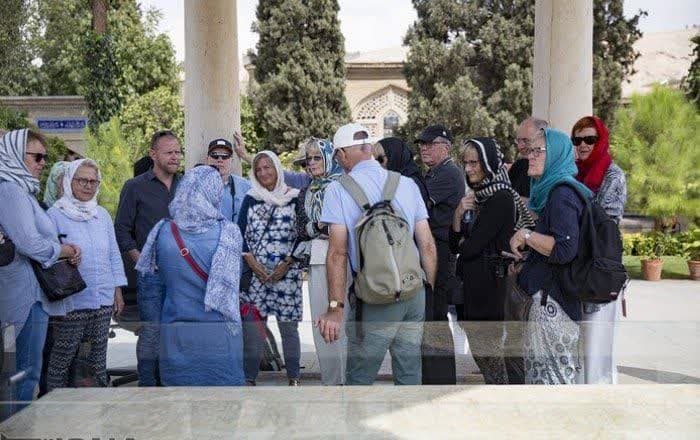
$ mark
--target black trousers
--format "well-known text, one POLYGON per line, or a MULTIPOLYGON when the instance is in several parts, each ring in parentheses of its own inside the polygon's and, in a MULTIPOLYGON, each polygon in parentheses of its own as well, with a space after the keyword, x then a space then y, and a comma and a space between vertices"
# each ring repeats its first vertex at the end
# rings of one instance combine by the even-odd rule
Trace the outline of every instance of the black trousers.
POLYGON ((422 384, 427 385, 441 385, 456 384, 456 372, 454 342, 447 315, 449 305, 454 295, 458 294, 460 286, 455 274, 455 258, 450 252, 448 243, 436 241, 438 260, 438 265, 436 281, 433 291, 426 290, 424 331, 421 350, 422 354, 422 384))

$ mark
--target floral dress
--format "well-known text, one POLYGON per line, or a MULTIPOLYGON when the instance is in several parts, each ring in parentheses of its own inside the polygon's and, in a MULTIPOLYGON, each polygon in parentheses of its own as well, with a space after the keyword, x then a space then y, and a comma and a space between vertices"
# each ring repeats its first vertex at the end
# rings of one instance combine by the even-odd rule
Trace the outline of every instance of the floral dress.
MULTIPOLYGON (((297 241, 296 220, 296 199, 284 206, 277 206, 259 201, 247 196, 243 203, 239 217, 239 224, 244 240, 243 252, 249 252, 271 273, 279 263, 292 254, 297 241)), ((278 321, 294 321, 298 322, 302 320, 302 275, 299 263, 294 262, 283 278, 276 282, 262 283, 254 273, 248 291, 241 293, 241 302, 253 303, 264 318, 273 314, 278 321)))

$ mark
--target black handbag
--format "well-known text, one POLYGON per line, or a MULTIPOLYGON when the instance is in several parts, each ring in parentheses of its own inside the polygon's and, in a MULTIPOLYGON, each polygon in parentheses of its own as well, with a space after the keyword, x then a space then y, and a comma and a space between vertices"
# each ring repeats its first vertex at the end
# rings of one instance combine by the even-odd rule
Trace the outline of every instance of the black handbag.
POLYGON ((0 232, 0 267, 8 265, 14 261, 15 255, 15 246, 13 242, 6 236, 0 232))
MULTIPOLYGON (((59 301, 83 290, 87 287, 77 267, 69 263, 68 259, 59 259, 55 264, 48 268, 44 268, 38 261, 30 260, 35 275, 40 286, 50 301, 59 301)), ((58 240, 61 241, 61 235, 58 240)))

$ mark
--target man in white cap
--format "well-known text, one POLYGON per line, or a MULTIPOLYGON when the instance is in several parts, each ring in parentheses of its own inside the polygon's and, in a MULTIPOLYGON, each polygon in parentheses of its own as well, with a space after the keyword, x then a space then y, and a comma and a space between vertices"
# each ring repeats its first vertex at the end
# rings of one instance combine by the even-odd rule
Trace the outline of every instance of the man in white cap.
MULTIPOLYGON (((387 351, 391 350, 394 384, 421 385, 421 344, 425 306, 425 289, 421 287, 415 296, 385 304, 368 304, 357 299, 351 286, 349 322, 346 328, 348 345, 346 385, 369 385, 373 383, 387 351)), ((329 225, 329 249, 326 262, 329 291, 329 309, 315 323, 326 341, 333 342, 339 338, 343 324, 343 311, 345 299, 348 253, 353 276, 360 270, 355 228, 363 213, 351 194, 338 181, 330 184, 326 190, 321 218, 321 222, 329 225)), ((353 123, 339 127, 333 139, 335 156, 338 162, 363 191, 370 205, 380 201, 389 174, 372 156, 372 141, 366 128, 359 124, 353 123)), ((390 205, 406 220, 416 244, 422 268, 426 277, 426 289, 431 289, 435 281, 436 263, 436 250, 428 222, 428 214, 419 189, 411 178, 401 177, 390 205)))

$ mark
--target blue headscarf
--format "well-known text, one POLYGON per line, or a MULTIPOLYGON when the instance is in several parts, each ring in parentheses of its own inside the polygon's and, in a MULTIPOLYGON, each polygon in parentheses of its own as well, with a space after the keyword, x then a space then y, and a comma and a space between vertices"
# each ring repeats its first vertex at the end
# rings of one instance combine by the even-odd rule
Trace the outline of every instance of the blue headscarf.
POLYGON ((329 140, 312 138, 309 142, 305 144, 306 148, 305 152, 307 155, 311 146, 318 148, 323 158, 325 171, 323 175, 313 178, 307 190, 304 202, 306 213, 312 223, 318 223, 320 220, 325 189, 329 184, 338 179, 342 172, 341 168, 333 156, 333 145, 329 140), (315 144, 311 144, 312 140, 315 144))
MULTIPOLYGON (((206 287, 204 302, 206 311, 215 310, 233 322, 228 326, 234 336, 240 328, 239 292, 242 239, 238 226, 223 217, 220 210, 224 188, 223 182, 218 171, 208 165, 188 170, 178 184, 175 196, 169 206, 170 216, 180 230, 193 233, 200 233, 208 231, 217 224, 221 224, 221 232, 218 244, 213 257, 206 287)), ((143 273, 154 273, 156 269, 156 242, 159 230, 169 220, 165 219, 157 223, 149 234, 136 266, 136 270, 143 273)))
POLYGON ((531 178, 531 183, 529 204, 529 208, 539 215, 541 215, 548 200, 551 190, 558 184, 565 181, 578 188, 580 194, 591 197, 593 193, 584 185, 575 179, 578 172, 575 162, 574 149, 573 145, 569 136, 560 131, 548 128, 544 130, 546 142, 546 156, 543 175, 538 178, 531 178))

